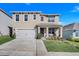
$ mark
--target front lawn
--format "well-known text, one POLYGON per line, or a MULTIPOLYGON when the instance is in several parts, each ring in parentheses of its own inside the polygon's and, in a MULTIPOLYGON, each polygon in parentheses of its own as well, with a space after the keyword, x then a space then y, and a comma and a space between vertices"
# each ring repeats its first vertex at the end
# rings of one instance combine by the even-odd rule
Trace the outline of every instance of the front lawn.
POLYGON ((7 35, 5 36, 0 36, 0 45, 9 41, 13 40, 15 38, 11 38, 11 37, 7 35))
POLYGON ((79 42, 66 41, 53 40, 44 40, 45 45, 48 51, 51 52, 79 52, 79 42))

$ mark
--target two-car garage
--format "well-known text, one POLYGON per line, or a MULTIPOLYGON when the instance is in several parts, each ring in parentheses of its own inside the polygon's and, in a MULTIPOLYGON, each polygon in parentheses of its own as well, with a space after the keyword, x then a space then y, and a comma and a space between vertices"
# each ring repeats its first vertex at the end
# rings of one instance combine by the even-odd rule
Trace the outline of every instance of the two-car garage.
POLYGON ((33 29, 16 29, 15 32, 16 34, 16 38, 18 38, 21 39, 19 38, 24 39, 34 39, 35 37, 35 30, 33 29))

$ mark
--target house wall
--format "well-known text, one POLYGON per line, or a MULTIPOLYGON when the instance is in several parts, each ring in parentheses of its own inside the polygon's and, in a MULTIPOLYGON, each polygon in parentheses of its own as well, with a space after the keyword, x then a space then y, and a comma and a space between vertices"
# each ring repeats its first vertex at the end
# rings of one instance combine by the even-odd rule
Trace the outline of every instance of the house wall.
POLYGON ((10 24, 11 18, 7 16, 7 15, 0 11, 0 31, 2 34, 3 35, 8 35, 9 34, 9 30, 8 26, 10 26, 10 24))
MULTIPOLYGON (((19 14, 19 20, 21 21, 16 21, 16 14, 13 14, 12 18, 13 16, 12 25, 12 26, 17 29, 17 28, 21 28, 22 30, 22 28, 29 29, 34 29, 34 28, 37 24, 44 23, 51 23, 49 22, 48 21, 48 17, 44 16, 42 17, 44 17, 44 21, 41 21, 41 17, 40 14, 36 14, 36 20, 33 19, 33 15, 35 14, 27 14, 25 15, 28 15, 28 21, 24 21, 24 16, 25 14, 19 14)), ((50 22, 53 24, 58 24, 58 22, 59 18, 58 20, 59 16, 56 16, 55 18, 55 22, 50 22)))
POLYGON ((75 30, 75 33, 74 30, 65 30, 67 31, 63 31, 63 38, 66 39, 71 37, 75 38, 79 38, 79 30, 75 30), (76 36, 76 33, 78 33, 78 36, 76 36))
POLYGON ((63 31, 63 38, 65 39, 69 38, 73 36, 73 30, 65 30, 67 31, 63 31))
POLYGON ((73 38, 79 38, 79 30, 75 30, 75 33, 73 30, 73 38), (75 35, 78 34, 78 36, 75 35))

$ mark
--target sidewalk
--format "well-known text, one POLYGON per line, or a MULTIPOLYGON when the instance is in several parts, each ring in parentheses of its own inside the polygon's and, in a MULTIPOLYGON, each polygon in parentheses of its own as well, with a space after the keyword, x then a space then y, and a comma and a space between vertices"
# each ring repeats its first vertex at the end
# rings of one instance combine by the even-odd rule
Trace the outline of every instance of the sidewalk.
POLYGON ((49 56, 79 56, 79 52, 48 52, 49 56))
POLYGON ((36 40, 36 55, 39 56, 46 56, 48 52, 47 51, 45 46, 44 45, 43 41, 41 40, 36 40))

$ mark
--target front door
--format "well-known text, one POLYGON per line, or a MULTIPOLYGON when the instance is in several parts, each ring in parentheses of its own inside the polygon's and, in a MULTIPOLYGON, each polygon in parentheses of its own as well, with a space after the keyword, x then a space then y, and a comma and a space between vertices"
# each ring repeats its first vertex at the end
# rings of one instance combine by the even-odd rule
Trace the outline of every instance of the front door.
POLYGON ((40 28, 40 32, 44 37, 44 28, 40 28))
POLYGON ((55 35, 55 29, 53 28, 49 28, 49 34, 51 34, 55 35))

